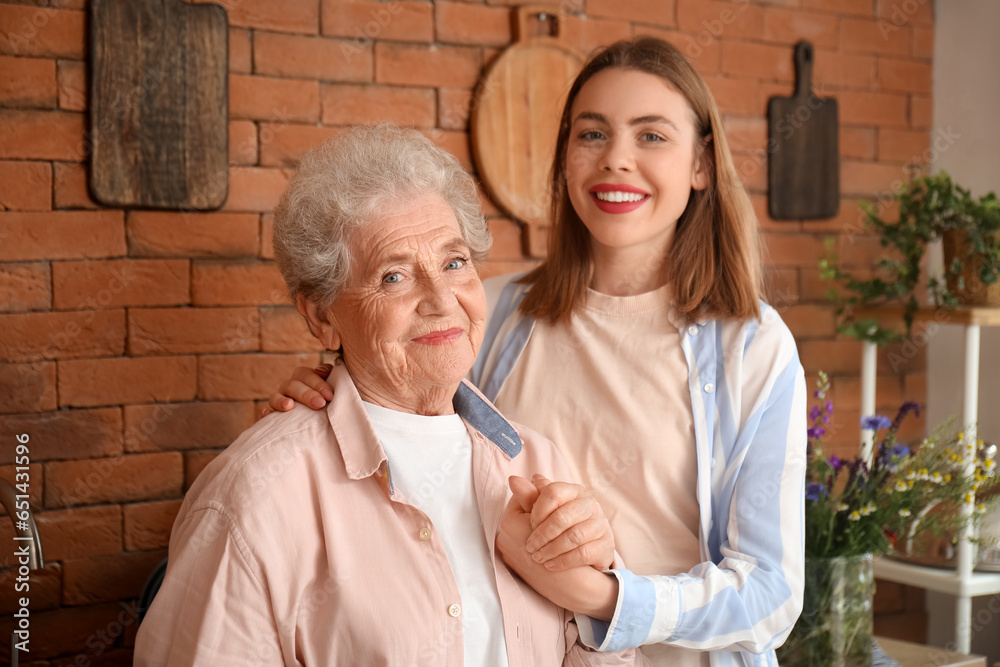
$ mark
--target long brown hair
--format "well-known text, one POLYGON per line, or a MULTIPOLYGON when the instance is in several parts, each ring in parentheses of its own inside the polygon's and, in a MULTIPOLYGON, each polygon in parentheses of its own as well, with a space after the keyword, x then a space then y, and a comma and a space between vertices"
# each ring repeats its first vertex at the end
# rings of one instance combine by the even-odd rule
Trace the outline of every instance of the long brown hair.
POLYGON ((592 273, 589 232, 570 202, 565 175, 573 103, 584 84, 597 73, 608 68, 635 70, 660 77, 685 96, 694 113, 696 133, 710 184, 703 190, 692 189, 688 204, 678 221, 664 268, 667 280, 672 285, 674 307, 680 315, 690 318, 719 317, 739 319, 759 318, 761 267, 757 222, 747 194, 736 172, 716 104, 703 78, 673 45, 657 38, 643 37, 618 42, 598 52, 583 68, 570 89, 561 119, 551 177, 553 227, 550 233, 548 258, 521 280, 531 286, 519 309, 528 316, 553 322, 568 320, 574 310, 584 304, 592 273))

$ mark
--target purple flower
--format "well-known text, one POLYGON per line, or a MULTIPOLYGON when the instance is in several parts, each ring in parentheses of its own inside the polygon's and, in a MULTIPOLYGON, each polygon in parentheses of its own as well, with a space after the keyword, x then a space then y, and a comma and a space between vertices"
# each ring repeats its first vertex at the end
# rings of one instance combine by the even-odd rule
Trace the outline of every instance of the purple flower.
POLYGON ((810 411, 809 416, 810 420, 815 421, 821 416, 821 412, 818 405, 814 405, 810 411))
POLYGON ((832 455, 829 459, 828 462, 835 470, 839 471, 843 465, 842 461, 836 455, 832 455))
POLYGON ((818 501, 821 496, 826 496, 826 489, 824 485, 819 483, 809 482, 806 487, 805 496, 807 500, 818 501))
POLYGON ((900 445, 898 444, 893 447, 892 451, 892 455, 898 457, 904 457, 909 456, 910 452, 910 448, 905 445, 900 445))
POLYGON ((868 430, 875 431, 892 426, 892 421, 887 417, 880 415, 873 415, 875 416, 863 417, 861 420, 861 428, 864 430, 868 430))
POLYGON ((811 427, 807 430, 807 434, 809 438, 819 438, 825 434, 825 429, 821 426, 814 426, 816 427, 811 427))
POLYGON ((902 421, 907 415, 908 413, 913 412, 916 417, 919 417, 921 413, 921 407, 919 403, 912 401, 908 401, 903 403, 892 423, 893 428, 898 428, 902 421))
POLYGON ((826 411, 829 415, 833 413, 833 406, 832 401, 828 401, 825 406, 826 411))

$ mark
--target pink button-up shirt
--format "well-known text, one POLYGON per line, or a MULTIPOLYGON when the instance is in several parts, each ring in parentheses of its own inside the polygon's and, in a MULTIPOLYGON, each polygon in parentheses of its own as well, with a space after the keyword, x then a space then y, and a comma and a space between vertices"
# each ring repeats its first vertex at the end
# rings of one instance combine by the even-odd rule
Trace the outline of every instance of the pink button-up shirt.
MULTIPOLYGON (((384 453, 346 368, 336 367, 331 377, 336 396, 324 412, 303 407, 259 421, 205 469, 189 492, 173 527, 166 578, 138 632, 135 665, 209 665, 216 667, 259 665, 357 666, 400 665, 455 666, 463 664, 462 602, 441 541, 429 519, 394 488, 384 453)), ((552 479, 570 479, 553 444, 525 427, 511 427, 471 385, 462 384, 454 402, 471 435, 474 484, 502 607, 508 659, 511 666, 645 664, 632 650, 621 654, 594 653, 577 643, 577 630, 571 615, 542 598, 508 570, 495 550, 495 535, 508 495, 507 476, 541 473, 552 479)))

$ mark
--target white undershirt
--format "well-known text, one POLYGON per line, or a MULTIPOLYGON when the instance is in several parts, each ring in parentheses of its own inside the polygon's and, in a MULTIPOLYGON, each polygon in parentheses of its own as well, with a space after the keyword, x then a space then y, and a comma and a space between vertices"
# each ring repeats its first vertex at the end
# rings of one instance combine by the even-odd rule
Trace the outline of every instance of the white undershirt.
POLYGON ((493 566, 490 557, 473 484, 471 451, 472 440, 460 415, 426 416, 400 412, 365 402, 365 407, 388 459, 392 484, 410 503, 426 514, 444 546, 462 601, 461 617, 464 640, 464 664, 506 667, 508 663, 503 628, 503 619, 493 566))

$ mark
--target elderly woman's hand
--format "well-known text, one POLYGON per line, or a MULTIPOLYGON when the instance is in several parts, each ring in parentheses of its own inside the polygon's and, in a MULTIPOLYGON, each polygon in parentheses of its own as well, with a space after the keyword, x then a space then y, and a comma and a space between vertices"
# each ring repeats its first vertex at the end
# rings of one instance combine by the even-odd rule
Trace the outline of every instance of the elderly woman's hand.
POLYGON ((587 565, 604 570, 613 564, 615 544, 610 525, 600 505, 587 488, 577 484, 562 482, 552 482, 541 475, 535 474, 531 481, 539 493, 531 510, 531 525, 533 530, 526 543, 526 548, 536 562, 543 564, 551 571, 562 571, 575 567, 587 565))
POLYGON ((283 412, 292 410, 296 401, 315 410, 322 409, 333 397, 333 388, 325 381, 334 367, 330 364, 323 364, 315 368, 298 367, 293 371, 291 379, 284 382, 280 385, 278 391, 272 394, 268 400, 268 407, 264 408, 261 413, 262 418, 275 411, 283 412))
MULTIPOLYGON (((605 574, 588 565, 565 568, 561 571, 554 571, 539 563, 524 548, 532 529, 532 510, 540 496, 538 489, 524 478, 511 476, 509 482, 513 495, 503 513, 497 538, 496 545, 507 565, 534 589, 554 603, 568 610, 604 620, 611 620, 617 604, 618 592, 618 580, 613 575, 605 574)), ((535 485, 548 486, 554 484, 543 478, 535 485)))

